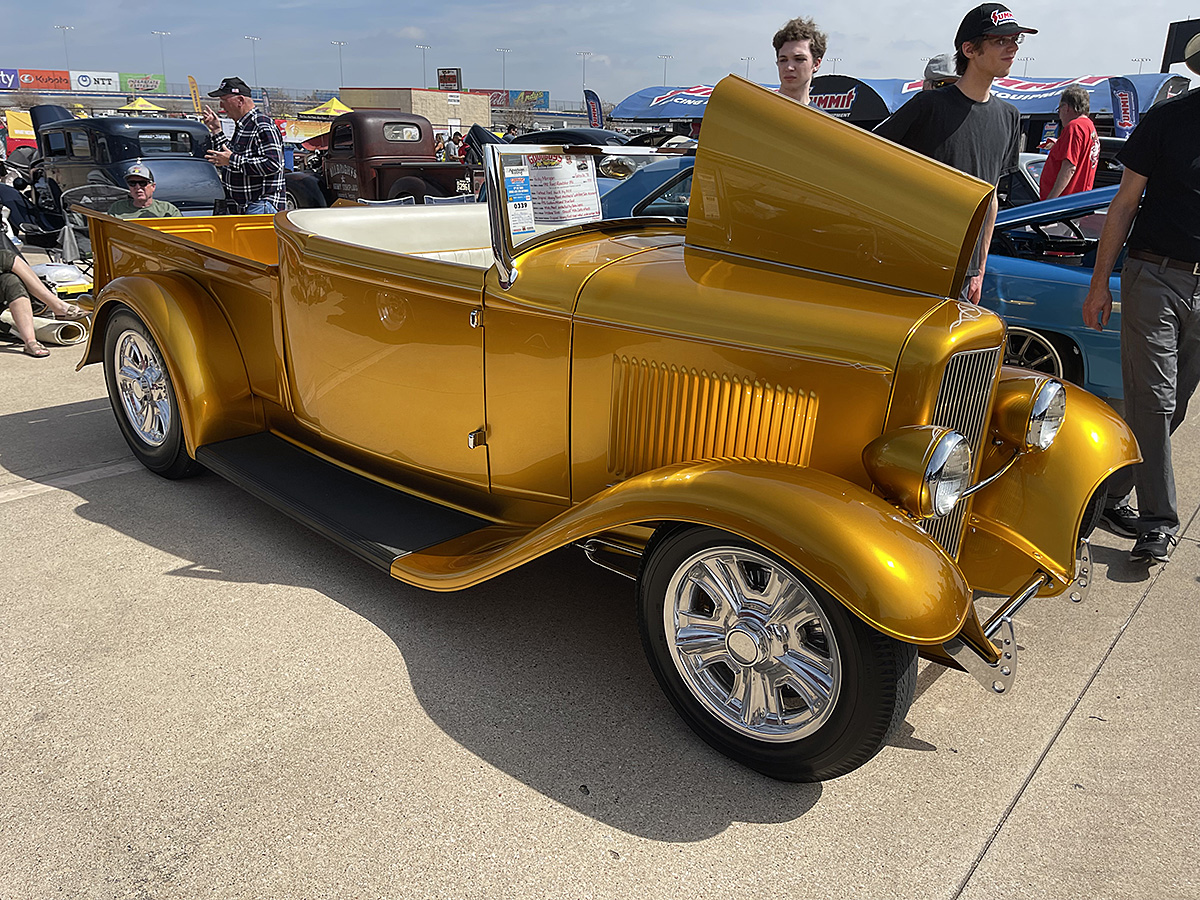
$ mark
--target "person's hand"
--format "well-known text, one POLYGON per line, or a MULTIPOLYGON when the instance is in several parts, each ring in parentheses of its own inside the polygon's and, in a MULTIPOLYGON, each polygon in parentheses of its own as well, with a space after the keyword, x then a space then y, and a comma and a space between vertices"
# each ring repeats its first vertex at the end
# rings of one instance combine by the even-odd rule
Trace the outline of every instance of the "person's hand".
POLYGON ((1039 144, 1039 149, 1045 150, 1049 150, 1054 146, 1056 142, 1056 138, 1052 137, 1048 137, 1039 144))
POLYGON ((221 125, 218 117, 211 107, 204 106, 201 112, 203 122, 210 132, 215 134, 221 131, 221 125))
POLYGON ((1083 305, 1082 316, 1085 325, 1094 330, 1101 331, 1108 322, 1112 311, 1112 297, 1110 289, 1106 286, 1097 287, 1093 286, 1089 290, 1083 305))
POLYGON ((205 155, 206 160, 215 166, 222 167, 226 167, 230 165, 232 150, 208 150, 205 155))
POLYGON ((983 279, 983 274, 982 272, 977 275, 971 276, 968 280, 968 285, 967 300, 976 306, 980 303, 983 279))

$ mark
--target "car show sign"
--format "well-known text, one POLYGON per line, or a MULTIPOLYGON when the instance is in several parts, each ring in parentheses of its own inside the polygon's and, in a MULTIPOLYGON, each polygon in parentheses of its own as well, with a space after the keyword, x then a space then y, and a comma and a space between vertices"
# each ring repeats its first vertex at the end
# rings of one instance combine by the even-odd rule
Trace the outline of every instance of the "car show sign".
POLYGON ((120 75, 116 72, 82 71, 75 71, 70 72, 72 90, 83 92, 116 92, 120 90, 120 75))
POLYGON ((437 68, 438 89, 445 91, 462 91, 462 85, 461 68, 437 68))

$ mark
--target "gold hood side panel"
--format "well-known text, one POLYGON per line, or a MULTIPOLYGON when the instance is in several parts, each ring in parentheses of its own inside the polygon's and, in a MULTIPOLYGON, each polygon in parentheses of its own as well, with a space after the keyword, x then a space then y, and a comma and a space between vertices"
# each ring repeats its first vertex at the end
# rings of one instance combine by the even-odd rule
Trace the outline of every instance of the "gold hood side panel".
POLYGON ((694 173, 687 228, 688 244, 945 297, 958 291, 990 201, 992 186, 738 77, 729 75, 715 87, 708 103, 694 173))

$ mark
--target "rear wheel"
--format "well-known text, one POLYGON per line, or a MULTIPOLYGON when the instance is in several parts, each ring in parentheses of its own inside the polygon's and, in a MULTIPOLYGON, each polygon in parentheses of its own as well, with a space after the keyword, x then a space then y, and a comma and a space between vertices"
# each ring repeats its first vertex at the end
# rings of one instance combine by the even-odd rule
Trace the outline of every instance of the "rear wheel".
POLYGON ((668 698, 693 731, 718 751, 768 776, 789 781, 819 781, 843 775, 869 760, 903 720, 914 696, 917 648, 885 636, 866 625, 800 572, 762 548, 733 535, 710 528, 684 528, 651 542, 639 581, 639 624, 649 662, 668 698))
POLYGON ((175 392, 161 352, 141 319, 129 309, 121 309, 109 319, 105 333, 104 369, 109 397, 119 427, 133 453, 146 468, 164 477, 174 479, 186 477, 201 472, 204 468, 187 454, 175 392))

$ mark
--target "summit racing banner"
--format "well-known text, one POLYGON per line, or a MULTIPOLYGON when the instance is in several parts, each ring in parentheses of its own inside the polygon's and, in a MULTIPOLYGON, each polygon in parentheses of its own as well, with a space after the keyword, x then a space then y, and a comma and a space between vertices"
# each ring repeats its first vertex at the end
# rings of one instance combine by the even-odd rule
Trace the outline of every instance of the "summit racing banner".
MULTIPOLYGON (((921 80, 891 79, 860 79, 849 76, 828 74, 813 77, 811 92, 814 105, 842 119, 868 127, 896 111, 923 87, 921 80)), ((1060 96, 1066 87, 1077 83, 1089 92, 1092 114, 1108 115, 1113 111, 1108 83, 1109 76, 1084 75, 1076 78, 1001 78, 994 82, 992 94, 1016 105, 1023 117, 1056 115, 1060 96)), ((630 95, 612 110, 609 119, 665 121, 702 118, 712 85, 696 85, 688 87, 650 87, 630 95)), ((1150 73, 1142 75, 1120 76, 1133 86, 1137 109, 1142 113, 1155 103, 1188 89, 1188 79, 1178 75, 1150 73)), ((776 84, 764 86, 778 91, 776 84)))

